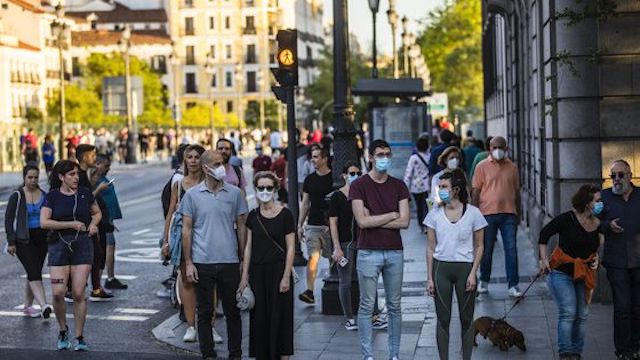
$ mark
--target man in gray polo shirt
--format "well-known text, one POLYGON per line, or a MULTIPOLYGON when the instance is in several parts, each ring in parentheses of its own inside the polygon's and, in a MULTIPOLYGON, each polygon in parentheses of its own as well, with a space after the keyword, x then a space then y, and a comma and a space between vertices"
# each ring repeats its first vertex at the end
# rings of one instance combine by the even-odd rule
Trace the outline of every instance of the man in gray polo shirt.
POLYGON ((217 357, 214 347, 211 324, 214 311, 212 294, 216 287, 221 300, 227 324, 229 359, 241 359, 241 347, 242 334, 240 313, 236 305, 235 295, 239 284, 241 260, 238 254, 243 254, 246 241, 245 215, 248 211, 247 203, 239 188, 225 183, 225 168, 222 155, 218 151, 209 150, 201 155, 200 164, 206 176, 204 182, 188 190, 181 202, 180 210, 183 216, 183 224, 182 241, 187 280, 195 283, 198 310, 198 332, 201 354, 206 359, 217 357))

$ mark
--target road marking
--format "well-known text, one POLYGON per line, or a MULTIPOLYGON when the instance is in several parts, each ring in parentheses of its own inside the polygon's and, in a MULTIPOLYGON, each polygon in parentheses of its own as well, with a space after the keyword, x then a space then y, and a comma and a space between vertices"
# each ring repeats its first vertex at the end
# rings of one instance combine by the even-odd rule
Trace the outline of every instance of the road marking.
POLYGON ((159 312, 158 310, 149 309, 131 308, 117 308, 113 311, 116 312, 126 314, 150 315, 151 315, 155 314, 159 312))
POLYGON ((146 229, 140 230, 132 233, 133 236, 137 236, 142 234, 147 233, 151 231, 151 229, 147 228, 146 229))
POLYGON ((150 200, 159 200, 160 197, 159 194, 150 194, 152 195, 145 196, 140 198, 127 201, 120 203, 121 207, 126 207, 144 203, 149 201, 150 200))
MULTIPOLYGON (((109 315, 105 316, 93 315, 87 315, 87 319, 99 320, 118 321, 130 321, 141 322, 145 321, 150 318, 142 316, 124 315, 109 315)), ((22 311, 0 311, 0 316, 21 317, 25 317, 22 311)), ((74 314, 67 314, 67 318, 72 319, 74 314)), ((55 318, 55 314, 52 313, 50 317, 55 318)))
MULTIPOLYGON (((137 276, 129 275, 116 275, 115 277, 122 280, 133 280, 137 279, 137 276)), ((50 279, 50 274, 43 274, 42 277, 44 279, 50 279)), ((107 279, 107 275, 102 275, 102 279, 107 279)), ((21 278, 25 278, 27 277, 24 273, 23 275, 22 273, 21 278)))
POLYGON ((0 206, 4 206, 8 204, 8 201, 0 201, 0 206))
POLYGON ((148 246, 143 248, 136 248, 130 249, 116 250, 115 256, 117 261, 131 262, 148 263, 160 263, 160 248, 156 247, 149 248, 148 246))

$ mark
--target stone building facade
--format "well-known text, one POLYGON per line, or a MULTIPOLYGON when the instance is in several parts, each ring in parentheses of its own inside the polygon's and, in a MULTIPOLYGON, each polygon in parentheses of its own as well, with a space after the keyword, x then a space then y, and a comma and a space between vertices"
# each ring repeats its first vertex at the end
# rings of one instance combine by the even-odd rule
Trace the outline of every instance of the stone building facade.
POLYGON ((594 0, 483 0, 483 55, 485 79, 485 111, 487 134, 507 136, 511 155, 520 168, 523 200, 523 222, 529 227, 532 240, 536 241, 540 229, 546 221, 571 207, 570 197, 581 184, 590 183, 608 185, 609 166, 612 160, 624 157, 631 165, 636 184, 640 175, 640 32, 631 29, 640 29, 640 2, 633 0, 611 0, 598 3, 614 5, 608 10, 598 9, 594 0))

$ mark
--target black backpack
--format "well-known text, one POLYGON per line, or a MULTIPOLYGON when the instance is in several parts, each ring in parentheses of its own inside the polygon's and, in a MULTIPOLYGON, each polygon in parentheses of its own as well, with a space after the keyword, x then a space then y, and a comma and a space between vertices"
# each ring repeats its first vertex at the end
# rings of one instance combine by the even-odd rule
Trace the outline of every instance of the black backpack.
POLYGON ((164 218, 166 218, 168 213, 170 202, 172 183, 173 178, 177 174, 182 174, 182 172, 178 169, 176 169, 176 170, 172 175, 168 181, 163 188, 161 195, 161 199, 163 208, 164 218))

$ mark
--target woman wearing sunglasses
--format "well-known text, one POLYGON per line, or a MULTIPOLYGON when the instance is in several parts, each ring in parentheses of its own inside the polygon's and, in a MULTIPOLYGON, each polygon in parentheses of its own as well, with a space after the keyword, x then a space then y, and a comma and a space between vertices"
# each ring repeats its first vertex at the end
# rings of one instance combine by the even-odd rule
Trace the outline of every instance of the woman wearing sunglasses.
POLYGON ((263 171, 256 174, 253 181, 259 206, 248 214, 246 222, 247 230, 247 241, 244 252, 242 275, 237 294, 242 294, 245 288, 250 285, 255 297, 255 304, 250 314, 249 356, 259 359, 288 359, 293 353, 293 310, 292 271, 295 248, 295 223, 292 212, 274 200, 281 183, 275 174, 269 171, 263 171))
POLYGON ((93 242, 90 237, 96 235, 101 217, 101 213, 90 189, 83 187, 79 187, 79 172, 78 164, 69 160, 61 160, 54 166, 51 177, 51 190, 46 196, 41 212, 40 219, 41 227, 51 231, 48 249, 49 256, 48 263, 50 270, 53 298, 54 311, 60 328, 57 345, 58 350, 64 350, 71 347, 68 336, 69 329, 66 320, 66 307, 64 296, 67 290, 67 282, 71 281, 72 287, 76 343, 74 350, 79 351, 89 350, 83 338, 83 333, 87 312, 87 305, 85 297, 85 289, 93 262, 93 242))

